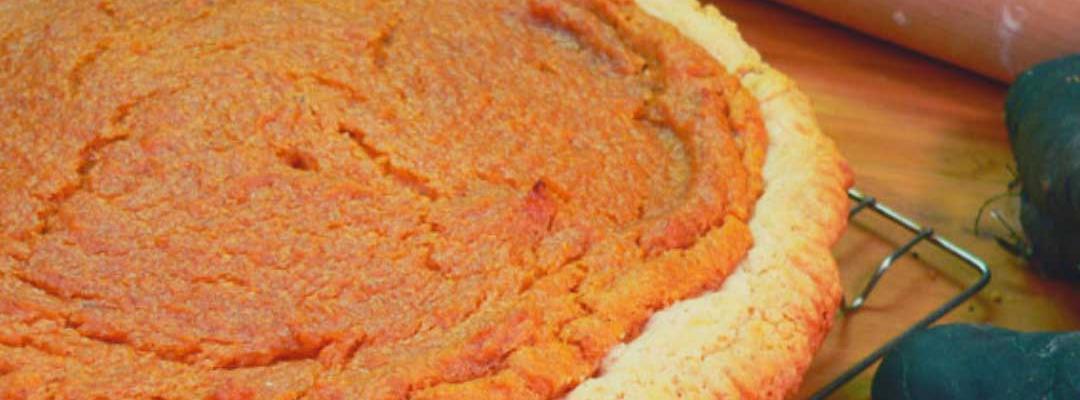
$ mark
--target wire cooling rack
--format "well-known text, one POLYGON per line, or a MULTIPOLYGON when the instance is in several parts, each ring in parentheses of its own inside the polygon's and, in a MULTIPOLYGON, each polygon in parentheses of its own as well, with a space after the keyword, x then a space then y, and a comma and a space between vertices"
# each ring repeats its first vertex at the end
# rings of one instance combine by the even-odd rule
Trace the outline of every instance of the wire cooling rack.
POLYGON ((991 273, 985 262, 968 251, 936 234, 933 228, 922 226, 878 201, 875 197, 867 195, 856 189, 848 189, 848 195, 855 203, 849 213, 850 220, 864 211, 870 210, 913 234, 912 238, 895 249, 883 259, 860 292, 849 302, 845 301, 842 307, 845 315, 858 311, 864 304, 882 277, 889 271, 896 261, 910 252, 912 248, 923 242, 931 243, 961 261, 979 274, 979 279, 958 294, 925 316, 898 336, 893 338, 861 360, 812 395, 811 399, 823 399, 831 394, 875 363, 902 340, 913 333, 929 326, 983 289, 990 281, 991 273))

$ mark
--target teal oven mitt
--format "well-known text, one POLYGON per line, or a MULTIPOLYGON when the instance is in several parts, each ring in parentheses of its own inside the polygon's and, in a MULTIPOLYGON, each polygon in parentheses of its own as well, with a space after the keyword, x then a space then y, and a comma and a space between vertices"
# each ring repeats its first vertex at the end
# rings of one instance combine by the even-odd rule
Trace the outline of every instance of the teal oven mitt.
POLYGON ((1000 400, 1029 399, 1051 400, 1080 399, 1080 332, 1064 333, 1023 333, 982 325, 954 324, 935 327, 917 333, 904 340, 885 357, 873 379, 872 396, 873 400, 910 400, 943 399, 1000 400))
POLYGON ((1030 246, 1032 261, 1046 277, 1080 281, 1080 54, 1041 64, 1021 74, 1010 89, 1006 103, 1006 122, 1018 169, 1021 186, 1021 223, 1030 246))

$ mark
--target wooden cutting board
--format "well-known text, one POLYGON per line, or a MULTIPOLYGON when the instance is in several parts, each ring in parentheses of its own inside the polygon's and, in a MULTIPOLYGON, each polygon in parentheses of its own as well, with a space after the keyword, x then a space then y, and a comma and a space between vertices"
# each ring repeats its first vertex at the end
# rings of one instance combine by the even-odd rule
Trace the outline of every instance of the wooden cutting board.
MULTIPOLYGON (((994 273, 993 281, 978 297, 947 316, 946 321, 982 322, 1022 330, 1080 330, 1080 289, 1047 282, 1030 273, 1025 264, 997 247, 990 239, 975 236, 972 229, 976 211, 983 201, 1003 191, 1011 177, 1009 170, 1012 160, 1001 118, 1006 86, 772 3, 750 0, 717 0, 713 3, 738 24, 748 42, 761 52, 766 61, 795 79, 812 100, 824 132, 834 138, 855 169, 857 186, 978 255, 988 262, 994 273)), ((880 284, 865 308, 852 316, 840 318, 805 380, 802 397, 817 389, 866 354, 973 281, 973 274, 931 249, 917 248, 920 258, 906 257, 880 284)), ((884 255, 908 237, 871 218, 858 220, 835 248, 847 292, 853 294, 884 255)), ((868 399, 871 374, 865 374, 835 396, 842 399, 868 399)))

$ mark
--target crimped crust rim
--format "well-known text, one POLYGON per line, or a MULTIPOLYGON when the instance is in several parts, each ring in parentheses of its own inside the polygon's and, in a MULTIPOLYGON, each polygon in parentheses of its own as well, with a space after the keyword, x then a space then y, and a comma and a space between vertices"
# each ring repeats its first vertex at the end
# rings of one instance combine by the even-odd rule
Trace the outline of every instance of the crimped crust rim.
POLYGON ((759 101, 770 140, 764 169, 765 189, 750 224, 755 243, 747 257, 717 290, 675 304, 653 315, 640 336, 610 352, 597 376, 581 383, 567 398, 785 398, 797 392, 805 372, 828 331, 842 294, 835 262, 829 250, 845 229, 848 203, 845 191, 852 183, 852 173, 833 142, 820 131, 808 98, 786 77, 762 61, 760 55, 742 39, 735 25, 712 6, 703 6, 696 0, 635 0, 648 13, 671 24, 723 63, 759 101))

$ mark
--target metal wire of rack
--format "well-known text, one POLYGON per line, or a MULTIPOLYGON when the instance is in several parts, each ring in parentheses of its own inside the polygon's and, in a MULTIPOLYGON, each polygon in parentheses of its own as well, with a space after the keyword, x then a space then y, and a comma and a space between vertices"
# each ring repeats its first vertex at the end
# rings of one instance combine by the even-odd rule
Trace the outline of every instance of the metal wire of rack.
POLYGON ((847 195, 856 203, 849 212, 849 220, 866 210, 870 210, 914 234, 910 240, 898 247, 882 260, 864 287, 850 303, 845 300, 842 309, 846 315, 855 312, 862 307, 880 280, 890 269, 896 261, 908 253, 919 243, 926 242, 934 245, 960 260, 979 274, 979 278, 961 292, 925 316, 913 325, 862 359, 833 380, 811 395, 811 399, 824 399, 874 364, 901 341, 916 331, 924 329, 958 306, 972 297, 986 286, 991 278, 991 273, 985 262, 971 253, 940 236, 930 227, 924 227, 880 202, 874 197, 865 194, 854 188, 850 188, 847 195))

